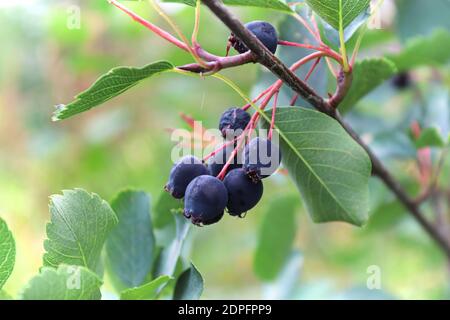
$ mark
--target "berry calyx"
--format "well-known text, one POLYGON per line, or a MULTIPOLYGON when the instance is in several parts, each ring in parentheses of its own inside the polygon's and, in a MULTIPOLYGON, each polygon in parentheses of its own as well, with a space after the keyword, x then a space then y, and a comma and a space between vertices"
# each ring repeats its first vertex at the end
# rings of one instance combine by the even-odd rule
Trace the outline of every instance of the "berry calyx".
MULTIPOLYGON (((234 149, 234 145, 232 144, 217 152, 215 155, 208 160, 207 165, 210 175, 214 176, 218 176, 232 154, 234 149)), ((237 155, 235 155, 232 162, 229 165, 226 171, 227 173, 234 169, 243 167, 237 155)))
MULTIPOLYGON (((273 53, 275 53, 277 48, 278 42, 278 38, 276 30, 270 23, 263 21, 253 21, 246 24, 245 23, 245 27, 251 32, 273 53)), ((230 35, 229 41, 233 48, 240 53, 243 53, 249 50, 242 41, 233 34, 230 35)))
POLYGON ((276 145, 269 140, 257 137, 251 140, 245 147, 242 156, 243 169, 252 180, 256 182, 273 174, 279 166, 281 162, 281 152, 277 145, 276 145))
POLYGON ((246 127, 250 121, 250 114, 244 110, 240 108, 229 108, 222 113, 219 123, 219 129, 221 132, 223 137, 228 139, 232 139, 238 136, 246 127))
POLYGON ((230 215, 242 217, 241 215, 254 207, 258 203, 262 196, 263 192, 263 185, 262 181, 253 182, 247 175, 243 169, 234 169, 227 174, 223 182, 228 192, 228 198, 227 209, 230 215))
POLYGON ((185 156, 178 162, 172 167, 170 174, 168 183, 165 185, 164 189, 171 194, 174 198, 179 199, 183 198, 185 196, 185 192, 188 185, 193 179, 199 176, 209 174, 208 170, 201 160, 193 156, 185 156))
POLYGON ((217 178, 209 175, 201 175, 192 180, 187 187, 184 202, 184 216, 192 221, 192 223, 199 226, 212 224, 218 222, 222 217, 228 201, 228 192, 223 182, 217 178))

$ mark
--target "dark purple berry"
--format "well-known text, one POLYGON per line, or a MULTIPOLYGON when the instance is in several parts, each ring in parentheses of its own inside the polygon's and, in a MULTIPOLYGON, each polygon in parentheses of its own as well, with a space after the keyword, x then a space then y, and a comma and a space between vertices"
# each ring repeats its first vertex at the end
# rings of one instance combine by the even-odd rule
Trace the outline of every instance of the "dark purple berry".
POLYGON ((263 184, 260 180, 255 183, 248 177, 243 169, 234 169, 227 174, 224 180, 224 184, 228 191, 228 199, 227 208, 230 215, 235 216, 239 216, 251 209, 258 203, 262 196, 263 192, 263 184))
MULTIPOLYGON (((278 38, 276 30, 270 23, 262 21, 253 21, 246 24, 245 23, 245 27, 251 32, 273 53, 275 53, 277 48, 278 42, 278 38)), ((249 50, 248 49, 243 42, 233 34, 231 34, 229 40, 234 49, 240 53, 243 53, 249 50)))
POLYGON ((209 172, 205 165, 203 164, 201 160, 193 156, 185 156, 178 162, 173 166, 170 173, 169 180, 164 189, 169 192, 174 198, 179 199, 183 198, 185 194, 186 189, 189 183, 195 178, 201 175, 209 174, 209 172))
MULTIPOLYGON (((216 153, 215 155, 208 160, 207 166, 211 175, 216 177, 220 173, 222 169, 230 157, 234 149, 234 145, 229 145, 216 153)), ((227 169, 227 173, 234 169, 243 167, 239 157, 238 157, 236 153, 232 161, 227 169)))
POLYGON ((249 177, 255 182, 269 176, 275 172, 281 163, 281 152, 277 145, 273 144, 270 140, 258 137, 253 139, 245 146, 243 154, 243 168, 249 177))
POLYGON ((411 84, 411 77, 409 73, 407 72, 403 72, 396 75, 392 78, 392 85, 399 90, 402 90, 408 88, 411 84))
POLYGON ((228 193, 223 182, 217 178, 209 175, 202 175, 191 181, 186 190, 184 202, 184 213, 185 217, 191 219, 191 222, 196 225, 209 225, 217 222, 222 218, 228 199, 228 193))
POLYGON ((223 112, 221 116, 219 124, 219 129, 221 132, 223 137, 226 138, 232 139, 239 135, 246 127, 250 121, 250 114, 240 108, 230 108, 223 112))

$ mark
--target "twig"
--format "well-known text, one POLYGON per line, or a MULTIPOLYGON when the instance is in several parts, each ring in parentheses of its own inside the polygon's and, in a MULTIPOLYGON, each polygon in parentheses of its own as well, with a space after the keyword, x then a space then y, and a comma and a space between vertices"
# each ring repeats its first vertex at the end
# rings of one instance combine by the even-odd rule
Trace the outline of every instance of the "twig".
POLYGON ((329 115, 336 119, 355 141, 363 147, 371 159, 373 174, 380 178, 384 183, 396 196, 403 205, 407 208, 409 213, 415 218, 424 229, 436 242, 442 249, 449 258, 450 256, 450 244, 446 238, 429 222, 424 217, 420 209, 384 166, 382 163, 372 151, 361 139, 357 134, 326 101, 316 94, 307 84, 302 81, 265 47, 256 37, 251 34, 235 16, 231 14, 227 8, 222 3, 217 0, 202 0, 205 5, 253 52, 260 63, 266 67, 281 80, 302 97, 313 105, 316 109, 329 115))

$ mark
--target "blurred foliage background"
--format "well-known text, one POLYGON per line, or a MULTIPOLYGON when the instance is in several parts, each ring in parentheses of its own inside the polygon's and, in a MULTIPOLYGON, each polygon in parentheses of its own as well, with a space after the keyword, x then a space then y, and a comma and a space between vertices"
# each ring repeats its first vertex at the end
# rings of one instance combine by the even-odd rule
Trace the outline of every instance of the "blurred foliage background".
MULTIPOLYGON (((164 73, 101 107, 65 121, 53 123, 50 118, 55 104, 69 102, 75 94, 85 89, 101 74, 118 65, 139 66, 162 59, 178 64, 191 62, 189 56, 158 38, 104 1, 6 1, 2 0, 0 6, 0 215, 6 220, 16 239, 17 257, 15 269, 5 289, 14 295, 41 267, 46 223, 49 219, 48 196, 70 188, 81 187, 108 199, 127 186, 150 192, 154 204, 159 197, 171 166, 170 155, 173 144, 166 128, 186 127, 178 112, 189 114, 209 127, 216 127, 219 115, 226 107, 243 105, 241 97, 213 78, 199 79, 164 73), (67 28, 74 6, 80 9, 81 24, 79 29, 67 28)), ((303 208, 295 186, 287 176, 280 174, 265 181, 265 195, 261 203, 242 220, 227 216, 218 224, 203 228, 194 228, 186 248, 205 280, 204 298, 363 298, 449 298, 449 262, 429 238, 378 181, 371 181, 372 201, 371 219, 366 227, 358 228, 342 223, 314 224, 303 208), (266 226, 262 221, 276 221, 283 212, 270 210, 273 201, 287 196, 295 203, 293 256, 285 271, 275 281, 263 281, 258 276, 261 266, 253 265, 259 231, 266 226), (381 271, 381 290, 368 290, 366 284, 373 264, 381 271)), ((414 151, 410 150, 407 128, 417 109, 424 106, 437 114, 435 118, 443 127, 449 123, 449 65, 438 68, 423 67, 413 71, 414 87, 399 92, 388 82, 362 101, 348 117, 373 144, 378 154, 382 155, 411 192, 417 192, 417 171, 414 151), (380 127, 380 115, 388 119, 386 127, 380 127)), ((441 9, 428 7, 413 9, 403 4, 409 1, 387 1, 383 8, 383 29, 369 31, 363 46, 362 56, 379 56, 398 49, 406 40, 419 34, 427 35, 436 27, 448 28, 449 8, 444 0, 441 9), (415 10, 421 12, 420 24, 415 10)), ((228 32, 207 10, 203 10, 200 43, 216 54, 224 54, 228 32)), ((250 93, 260 71, 255 64, 223 72, 238 83, 244 91, 250 93)), ((191 33, 194 10, 182 5, 162 4, 187 35, 191 33)), ((267 20, 275 24, 284 20, 283 14, 260 9, 231 8, 244 21, 267 20)), ((160 26, 168 27, 147 2, 126 1, 129 7, 160 26)), ((444 179, 450 173, 448 169, 443 172, 444 179)), ((421 3, 443 2, 435 0, 421 3)))

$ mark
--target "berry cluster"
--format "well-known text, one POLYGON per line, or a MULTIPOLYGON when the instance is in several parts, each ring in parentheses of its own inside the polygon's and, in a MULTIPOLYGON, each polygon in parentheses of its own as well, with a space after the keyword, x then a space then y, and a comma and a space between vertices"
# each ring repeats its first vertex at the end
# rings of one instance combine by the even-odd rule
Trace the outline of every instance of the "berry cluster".
POLYGON ((220 119, 219 128, 225 140, 224 144, 219 149, 212 153, 206 162, 192 156, 186 156, 173 166, 165 189, 176 199, 184 198, 184 214, 194 225, 206 225, 218 222, 222 217, 226 208, 230 215, 240 217, 258 203, 263 193, 263 184, 261 180, 273 174, 279 166, 281 159, 280 149, 269 139, 257 137, 250 140, 244 147, 241 158, 237 152, 240 146, 236 144, 236 138, 242 137, 248 128, 252 124, 250 115, 244 109, 230 108, 223 113, 220 119), (240 132, 239 136, 235 132, 240 132))

